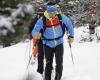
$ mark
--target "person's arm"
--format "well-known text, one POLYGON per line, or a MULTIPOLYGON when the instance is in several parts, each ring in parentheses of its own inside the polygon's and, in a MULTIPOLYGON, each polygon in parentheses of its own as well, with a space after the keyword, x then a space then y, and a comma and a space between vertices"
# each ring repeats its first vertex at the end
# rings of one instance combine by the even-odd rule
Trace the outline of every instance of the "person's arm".
POLYGON ((74 37, 74 27, 71 20, 66 16, 63 14, 62 15, 62 20, 64 24, 65 24, 67 29, 68 29, 68 33, 69 35, 70 36, 74 37))
POLYGON ((71 20, 66 16, 64 15, 62 15, 62 20, 65 25, 66 25, 68 38, 68 43, 71 44, 74 40, 74 27, 71 20))

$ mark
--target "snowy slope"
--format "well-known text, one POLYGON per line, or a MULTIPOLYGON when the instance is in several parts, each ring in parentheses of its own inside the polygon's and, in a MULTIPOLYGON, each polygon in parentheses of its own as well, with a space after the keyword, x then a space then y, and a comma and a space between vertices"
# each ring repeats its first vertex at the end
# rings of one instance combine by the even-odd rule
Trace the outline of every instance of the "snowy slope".
POLYGON ((66 79, 63 80, 100 80, 100 75, 99 77, 100 71, 100 67, 99 69, 100 65, 100 50, 99 52, 100 48, 100 43, 92 43, 88 42, 86 43, 74 44, 73 43, 72 48, 74 59, 75 64, 72 64, 71 61, 70 51, 68 50, 68 46, 64 49, 66 49, 65 52, 66 52, 64 58, 64 74, 62 74, 66 76, 66 79))
POLYGON ((27 44, 25 43, 20 43, 13 46, 9 47, 8 47, 1 49, 0 50, 0 80, 20 80, 20 79, 23 75, 25 72, 26 64, 28 60, 27 60, 26 56, 29 56, 26 54, 26 50, 27 44))
MULTIPOLYGON (((76 31, 75 29, 75 33, 79 33, 81 34, 75 34, 75 42, 73 43, 71 48, 75 64, 72 63, 72 60, 70 51, 70 47, 68 45, 66 36, 65 35, 64 42, 64 58, 63 73, 62 80, 100 80, 100 75, 99 77, 100 71, 100 42, 97 43, 96 41, 88 42, 78 43, 79 37, 80 37, 79 35, 82 35, 80 32, 81 29, 77 29, 76 31)), ((27 65, 29 60, 29 55, 31 55, 30 42, 30 41, 26 42, 21 42, 17 44, 10 47, 2 48, 0 48, 0 80, 26 80, 23 78, 27 78, 27 80, 41 80, 41 78, 40 74, 36 72, 37 65, 37 61, 34 65, 30 65, 28 70, 26 70, 27 65), (28 78, 29 77, 31 78, 28 78)), ((55 66, 55 63, 54 64, 55 66)))

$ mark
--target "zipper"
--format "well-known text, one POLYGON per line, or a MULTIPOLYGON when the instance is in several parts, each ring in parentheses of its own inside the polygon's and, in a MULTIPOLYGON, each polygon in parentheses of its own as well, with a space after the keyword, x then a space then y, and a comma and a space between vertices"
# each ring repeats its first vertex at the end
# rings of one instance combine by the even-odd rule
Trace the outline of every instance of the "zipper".
POLYGON ((54 34, 54 46, 55 48, 57 43, 55 39, 56 37, 56 32, 54 27, 53 24, 52 20, 50 20, 52 25, 52 29, 54 34))

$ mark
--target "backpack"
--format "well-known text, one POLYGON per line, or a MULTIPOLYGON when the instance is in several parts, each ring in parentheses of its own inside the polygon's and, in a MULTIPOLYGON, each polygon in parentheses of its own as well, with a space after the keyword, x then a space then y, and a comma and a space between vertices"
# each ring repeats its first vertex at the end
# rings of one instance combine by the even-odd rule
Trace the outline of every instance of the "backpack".
POLYGON ((43 29, 40 30, 40 31, 42 35, 42 38, 45 40, 57 40, 63 37, 65 33, 65 28, 67 30, 66 26, 63 22, 62 24, 62 18, 61 14, 57 14, 58 18, 60 22, 61 28, 63 32, 63 34, 57 38, 49 39, 46 38, 43 34, 45 32, 46 28, 46 17, 44 15, 42 19, 43 19, 43 25, 44 23, 43 29))

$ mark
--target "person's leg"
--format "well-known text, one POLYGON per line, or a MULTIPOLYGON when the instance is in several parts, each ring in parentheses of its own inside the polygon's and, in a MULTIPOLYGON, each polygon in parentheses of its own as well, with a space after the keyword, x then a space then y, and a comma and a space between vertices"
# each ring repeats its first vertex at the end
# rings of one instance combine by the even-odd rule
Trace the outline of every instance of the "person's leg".
POLYGON ((62 73, 63 67, 63 44, 58 45, 55 49, 55 53, 56 65, 56 73, 55 80, 61 80, 62 73))
POLYGON ((38 64, 37 73, 38 71, 41 75, 43 73, 44 69, 44 54, 42 41, 41 40, 38 44, 38 64))
POLYGON ((45 55, 46 61, 45 74, 45 80, 51 80, 51 78, 52 66, 54 53, 53 48, 51 48, 45 45, 44 50, 45 48, 45 55))

